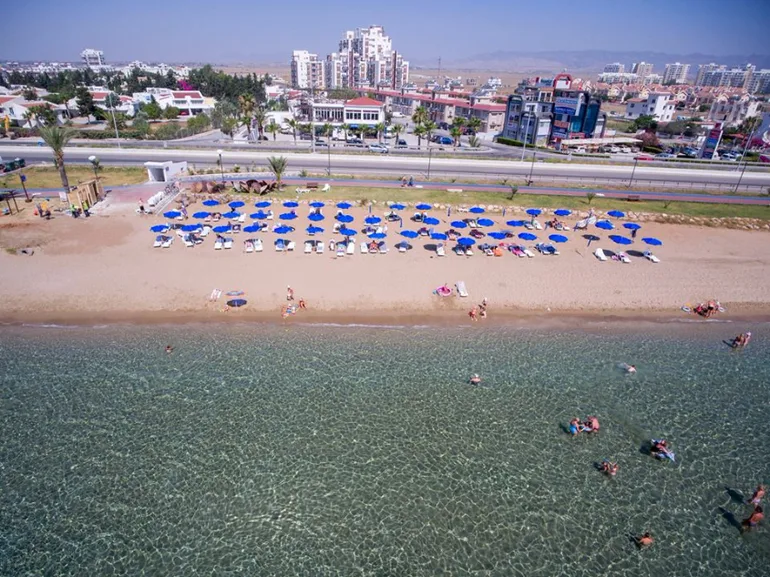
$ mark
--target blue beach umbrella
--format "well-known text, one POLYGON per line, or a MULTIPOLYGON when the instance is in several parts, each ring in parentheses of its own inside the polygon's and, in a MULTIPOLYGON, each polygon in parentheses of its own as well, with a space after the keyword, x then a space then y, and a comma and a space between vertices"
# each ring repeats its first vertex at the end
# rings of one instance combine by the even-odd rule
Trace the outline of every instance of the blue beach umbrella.
POLYGON ((286 225, 283 225, 276 227, 273 232, 277 234, 286 234, 291 232, 294 230, 293 227, 285 226, 286 225))
POLYGON ((605 230, 612 230, 615 228, 613 224, 609 221, 603 220, 604 221, 599 221, 595 223, 595 227, 605 230))
POLYGON ((439 224, 440 220, 436 218, 432 217, 428 217, 423 219, 423 224, 434 226, 439 224))
POLYGON ((406 208, 404 204, 399 203, 395 203, 390 205, 390 209, 393 210, 403 210, 406 208))
POLYGON ((317 213, 313 213, 308 216, 309 221, 318 222, 323 220, 326 218, 321 214, 317 213))
POLYGON ((386 238, 386 233, 373 233, 367 236, 371 239, 375 239, 376 240, 386 238))
POLYGON ((296 213, 292 213, 290 212, 288 213, 283 213, 278 217, 282 220, 292 220, 297 218, 297 217, 296 213))
POLYGON ((525 221, 521 220, 511 220, 506 223, 509 226, 518 227, 523 226, 525 225, 525 221))
POLYGON ((169 228, 170 227, 166 224, 160 224, 150 227, 151 232, 159 233, 166 232, 169 228))
POLYGON ((537 237, 536 235, 528 232, 523 232, 518 234, 518 237, 524 240, 531 241, 536 239, 537 237))
POLYGON ((382 220, 380 217, 376 216, 369 216, 364 219, 365 224, 372 224, 372 225, 380 223, 382 220))
POLYGON ((198 231, 202 229, 202 225, 198 223, 199 224, 193 224, 183 225, 180 230, 183 232, 193 232, 198 231))
POLYGON ((630 230, 639 230, 642 226, 636 223, 630 222, 629 223, 625 223, 624 222, 623 227, 630 230))
POLYGON ((460 220, 455 220, 457 221, 453 221, 450 223, 452 227, 457 228, 465 228, 469 225, 465 222, 460 220))
POLYGON ((481 214, 485 212, 485 209, 477 206, 475 206, 471 208, 468 211, 474 214, 481 214))
POLYGON ((235 211, 233 211, 222 214, 222 217, 228 219, 235 219, 240 218, 241 214, 235 211))
POLYGON ((567 242, 569 238, 563 235, 556 234, 553 234, 549 236, 549 239, 554 242, 560 243, 567 242))
POLYGON ((344 227, 345 228, 341 228, 338 232, 344 236, 348 236, 347 237, 356 235, 357 231, 356 230, 344 227))
POLYGON ((557 209, 554 213, 555 215, 560 216, 569 216, 571 213, 571 211, 567 209, 557 209))
POLYGON ((246 305, 247 301, 244 299, 233 299, 226 302, 229 307, 239 308, 246 305))
POLYGON ((251 219, 256 220, 262 220, 266 219, 268 215, 263 211, 261 210, 256 212, 249 215, 251 219))
POLYGON ((354 221, 354 217, 352 215, 344 214, 340 214, 335 217, 337 221, 341 222, 342 223, 350 223, 354 221))
POLYGON ((243 231, 249 233, 259 232, 262 228, 261 225, 257 224, 252 224, 243 228, 243 231))
POLYGON ((489 235, 491 237, 498 240, 502 240, 502 239, 506 238, 506 233, 502 232, 490 232, 489 235))
POLYGON ((607 213, 607 215, 616 218, 621 218, 625 217, 625 213, 621 211, 617 210, 612 210, 607 213))
POLYGON ((415 231, 409 230, 401 230, 399 234, 407 238, 411 238, 412 239, 416 238, 420 235, 415 231))
POLYGON ((167 218, 174 219, 182 215, 183 214, 179 211, 171 210, 173 211, 168 211, 164 213, 163 212, 163 216, 167 218))
POLYGON ((232 209, 240 208, 241 207, 245 206, 245 202, 238 200, 229 203, 228 206, 232 209))
POLYGON ((434 232, 430 234, 430 238, 434 240, 447 240, 448 238, 447 234, 439 232, 434 232))
POLYGON ((663 244, 659 239, 652 237, 646 237, 642 239, 642 241, 649 245, 655 246, 659 246, 663 244))
POLYGON ((200 212, 195 212, 192 216, 197 219, 204 219, 210 217, 211 213, 206 211, 198 211, 200 212))
POLYGON ((230 231, 232 226, 228 225, 222 225, 213 228, 213 232, 218 233, 225 233, 230 231))
POLYGON ((255 202, 255 207, 258 208, 266 208, 272 205, 270 201, 261 201, 256 203, 255 202))
POLYGON ((287 208, 295 208, 299 206, 299 204, 295 201, 287 201, 283 203, 283 206, 287 208))
POLYGON ((428 210, 432 209, 432 206, 429 204, 425 203, 421 203, 419 204, 418 204, 414 207, 418 210, 428 210))
POLYGON ((624 236, 620 235, 610 235, 609 237, 611 240, 617 244, 624 245, 629 245, 633 243, 634 242, 630 239, 624 236))
POLYGON ((309 206, 313 208, 321 208, 325 206, 325 203, 320 201, 314 201, 310 203, 309 206))
POLYGON ((204 201, 201 203, 205 206, 216 206, 220 204, 220 201, 213 199, 209 199, 204 201))
POLYGON ((324 228, 318 226, 314 226, 312 225, 307 227, 306 232, 309 234, 317 234, 322 233, 324 232, 324 228))
POLYGON ((539 215, 542 213, 541 209, 531 208, 526 210, 526 213, 534 217, 539 215))
POLYGON ((480 226, 486 227, 493 226, 495 222, 490 219, 486 218, 482 218, 477 221, 477 224, 480 226))
POLYGON ((461 246, 471 246, 477 243, 476 242, 473 238, 466 237, 462 237, 458 239, 457 243, 461 246))
POLYGON ((342 201, 344 202, 341 202, 337 203, 336 207, 343 210, 351 208, 352 205, 348 202, 342 201))

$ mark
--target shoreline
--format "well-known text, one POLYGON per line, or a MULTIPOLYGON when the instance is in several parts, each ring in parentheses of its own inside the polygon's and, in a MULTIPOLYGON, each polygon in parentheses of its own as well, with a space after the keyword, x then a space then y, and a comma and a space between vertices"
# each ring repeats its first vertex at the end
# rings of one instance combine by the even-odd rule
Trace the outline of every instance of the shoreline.
POLYGON ((488 318, 473 323, 463 311, 408 311, 390 312, 383 310, 362 311, 326 310, 306 310, 282 319, 279 311, 233 309, 226 313, 219 310, 189 311, 121 311, 89 312, 85 311, 32 313, 28 312, 10 313, 0 311, 0 327, 47 327, 59 326, 64 328, 104 326, 147 326, 201 324, 243 324, 289 326, 324 326, 402 328, 478 327, 577 328, 599 324, 621 325, 631 323, 643 323, 647 325, 667 325, 678 323, 712 324, 719 323, 770 323, 770 305, 734 305, 730 310, 711 319, 706 319, 682 311, 663 309, 636 310, 630 309, 603 309, 559 310, 535 309, 519 310, 490 308, 488 318))

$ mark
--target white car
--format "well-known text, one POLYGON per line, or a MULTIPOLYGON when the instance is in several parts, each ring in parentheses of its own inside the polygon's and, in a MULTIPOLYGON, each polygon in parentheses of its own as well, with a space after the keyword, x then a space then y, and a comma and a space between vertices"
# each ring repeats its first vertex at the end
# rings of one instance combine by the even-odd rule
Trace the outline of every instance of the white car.
POLYGON ((389 148, 385 145, 381 144, 370 144, 367 149, 371 152, 383 153, 387 153, 389 152, 389 148))
POLYGON ((621 150, 620 148, 616 146, 612 146, 609 150, 611 154, 617 154, 621 152, 621 150))
POLYGON ((627 146, 621 146, 620 148, 620 152, 626 154, 627 154, 631 153, 631 149, 627 146))

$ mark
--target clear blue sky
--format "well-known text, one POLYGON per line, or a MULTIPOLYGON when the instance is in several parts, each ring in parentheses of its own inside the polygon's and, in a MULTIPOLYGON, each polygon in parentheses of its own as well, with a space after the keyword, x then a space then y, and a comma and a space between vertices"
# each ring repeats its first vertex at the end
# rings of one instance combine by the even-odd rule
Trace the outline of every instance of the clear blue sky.
POLYGON ((131 0, 124 2, 109 0, 28 0, 2 3, 3 32, 0 36, 0 59, 76 61, 83 47, 102 48, 108 61, 134 60, 176 62, 258 62, 289 61, 291 49, 306 49, 324 54, 335 50, 342 31, 372 24, 382 24, 398 50, 413 62, 424 63, 442 56, 446 62, 495 51, 588 50, 653 51, 677 54, 704 53, 719 55, 770 52, 770 0, 494 0, 279 0, 131 0))

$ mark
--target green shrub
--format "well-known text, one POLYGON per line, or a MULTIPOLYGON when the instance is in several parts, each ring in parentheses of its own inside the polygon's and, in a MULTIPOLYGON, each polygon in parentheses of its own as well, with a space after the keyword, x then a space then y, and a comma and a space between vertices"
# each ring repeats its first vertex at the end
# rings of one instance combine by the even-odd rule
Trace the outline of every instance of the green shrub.
POLYGON ((519 147, 523 146, 523 142, 519 141, 515 139, 504 137, 497 137, 496 142, 507 145, 511 146, 515 146, 519 147))
POLYGON ((658 147, 650 146, 643 146, 641 151, 653 154, 658 154, 663 152, 663 149, 658 147))

